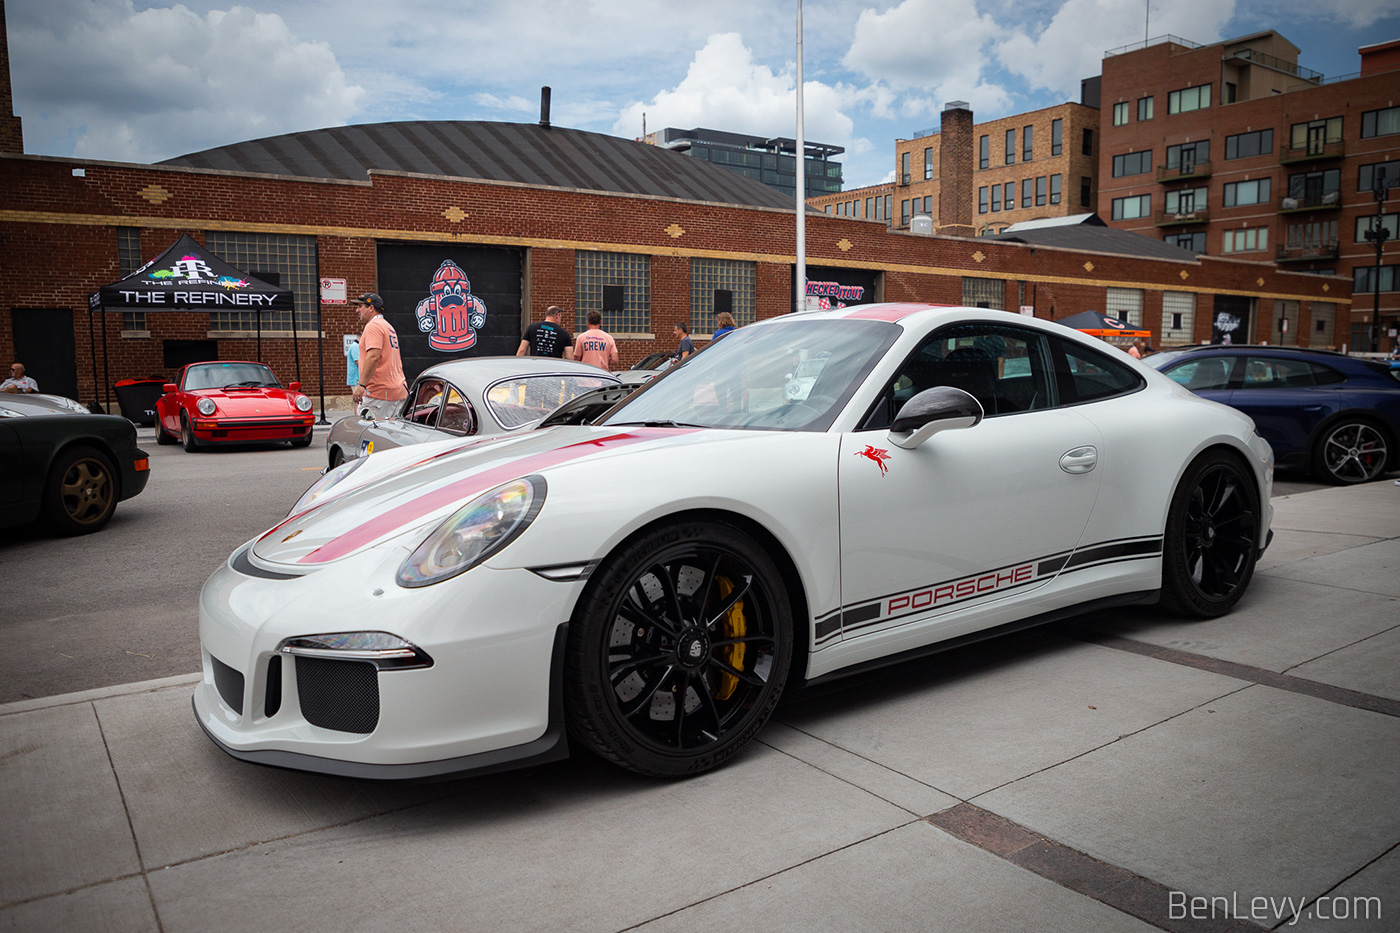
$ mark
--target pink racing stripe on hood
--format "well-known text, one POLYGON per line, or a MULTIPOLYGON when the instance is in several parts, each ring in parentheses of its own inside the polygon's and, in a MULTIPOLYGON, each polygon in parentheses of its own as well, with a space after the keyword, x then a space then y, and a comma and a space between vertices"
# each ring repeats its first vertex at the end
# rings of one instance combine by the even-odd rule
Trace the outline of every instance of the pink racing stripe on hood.
POLYGON ((377 516, 315 549, 298 560, 299 565, 326 563, 339 559, 444 507, 457 502, 464 502, 499 485, 550 467, 584 458, 606 450, 612 450, 664 437, 693 433, 693 429, 646 429, 644 433, 622 433, 582 442, 538 454, 525 456, 459 479, 377 516))

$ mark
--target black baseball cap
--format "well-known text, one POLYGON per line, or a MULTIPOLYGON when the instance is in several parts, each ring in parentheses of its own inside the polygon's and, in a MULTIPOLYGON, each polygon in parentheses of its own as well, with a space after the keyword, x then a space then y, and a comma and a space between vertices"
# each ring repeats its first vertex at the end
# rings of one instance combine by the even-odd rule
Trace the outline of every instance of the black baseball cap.
POLYGON ((353 299, 352 303, 368 305, 378 310, 382 310, 384 306, 383 300, 379 294, 372 292, 366 292, 353 299))

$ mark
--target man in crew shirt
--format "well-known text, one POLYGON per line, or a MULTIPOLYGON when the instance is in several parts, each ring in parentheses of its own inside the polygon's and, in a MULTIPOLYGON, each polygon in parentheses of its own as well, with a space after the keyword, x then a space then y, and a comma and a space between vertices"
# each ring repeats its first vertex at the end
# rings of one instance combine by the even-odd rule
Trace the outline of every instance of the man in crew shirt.
POLYGON ((562 309, 557 306, 549 306, 546 311, 544 321, 531 323, 525 331, 517 351, 516 356, 524 356, 528 355, 559 358, 570 360, 574 358, 572 349, 573 337, 560 323, 562 309))
POLYGON ((359 343, 361 352, 359 382, 352 391, 357 413, 368 411, 375 420, 391 419, 401 411, 407 392, 397 333, 382 315, 383 300, 377 293, 367 292, 352 300, 364 328, 359 343))
POLYGON ((575 345, 578 352, 577 359, 584 363, 595 366, 606 371, 611 371, 617 367, 619 357, 614 338, 601 329, 601 313, 597 311, 590 311, 587 316, 587 330, 577 338, 575 345))

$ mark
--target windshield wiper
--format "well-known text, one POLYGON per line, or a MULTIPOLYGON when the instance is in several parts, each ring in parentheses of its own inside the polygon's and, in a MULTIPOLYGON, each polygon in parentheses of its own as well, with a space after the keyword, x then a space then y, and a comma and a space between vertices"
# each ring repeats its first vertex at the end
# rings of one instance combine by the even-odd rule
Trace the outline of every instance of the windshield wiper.
POLYGON ((270 384, 262 380, 248 380, 223 386, 224 389, 233 388, 258 387, 266 387, 270 384))
POLYGON ((708 428, 708 425, 683 423, 669 420, 650 420, 648 421, 620 422, 611 422, 604 426, 614 427, 631 426, 677 428, 708 428))

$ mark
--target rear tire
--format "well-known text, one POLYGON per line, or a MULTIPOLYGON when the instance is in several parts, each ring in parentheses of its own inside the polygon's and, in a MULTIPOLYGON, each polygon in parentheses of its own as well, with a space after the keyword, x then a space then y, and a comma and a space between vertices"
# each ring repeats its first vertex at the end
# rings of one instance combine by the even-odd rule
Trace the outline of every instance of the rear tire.
POLYGON ((1314 471, 1323 481, 1339 485, 1359 484, 1373 480, 1384 471, 1389 453, 1386 435, 1379 427, 1367 421, 1353 418, 1341 421, 1328 427, 1319 437, 1314 450, 1314 471))
POLYGON ((1165 529, 1161 605, 1171 612, 1203 619, 1225 614, 1240 600, 1249 583, 1258 557, 1257 536, 1261 503, 1253 473, 1237 457, 1220 450, 1205 452, 1189 466, 1174 494, 1165 529))
POLYGON ((571 731, 584 746, 622 767, 648 776, 671 777, 699 774, 715 768, 741 750, 765 724, 782 694, 791 662, 793 639, 789 602, 780 572, 761 546, 737 528, 712 522, 686 522, 654 530, 621 547, 599 567, 575 610, 569 631, 565 676, 566 711, 571 731))
POLYGON ((176 443, 175 439, 168 434, 164 429, 161 419, 157 417, 155 424, 156 441, 159 446, 170 446, 176 443))

